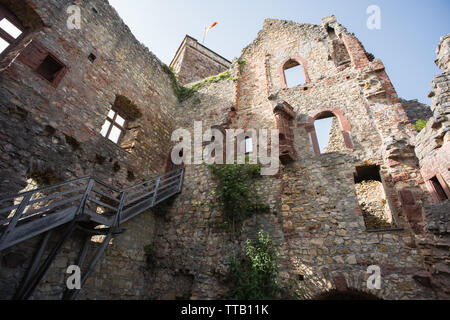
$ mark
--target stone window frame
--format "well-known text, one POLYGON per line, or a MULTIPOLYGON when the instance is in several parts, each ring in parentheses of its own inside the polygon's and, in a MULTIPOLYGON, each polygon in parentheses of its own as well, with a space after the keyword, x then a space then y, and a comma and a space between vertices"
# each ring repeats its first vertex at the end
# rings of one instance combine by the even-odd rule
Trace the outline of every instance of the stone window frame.
POLYGON ((285 71, 286 70, 288 69, 287 66, 290 62, 295 61, 302 67, 304 75, 305 81, 306 82, 302 85, 306 85, 311 82, 309 76, 307 69, 308 67, 307 61, 299 56, 291 56, 293 57, 286 58, 282 63, 278 71, 279 74, 281 78, 282 84, 281 82, 282 88, 283 89, 289 89, 286 78, 285 71))
POLYGON ((316 112, 308 118, 308 122, 306 124, 306 129, 310 136, 313 147, 314 152, 316 156, 320 156, 322 154, 320 150, 319 144, 315 127, 315 121, 317 120, 324 119, 327 115, 333 116, 337 118, 343 135, 346 148, 350 150, 354 150, 354 148, 351 136, 351 132, 352 128, 350 123, 348 119, 341 110, 337 109, 332 109, 326 108, 316 112))
POLYGON ((443 178, 441 174, 437 172, 433 175, 426 181, 426 185, 428 189, 436 203, 438 203, 448 200, 446 199, 442 199, 434 184, 432 180, 436 178, 444 192, 448 199, 450 199, 450 189, 446 182, 443 178))
POLYGON ((0 53, 0 60, 4 58, 10 51, 10 50, 27 36, 28 32, 28 28, 25 28, 21 22, 15 15, 2 5, 0 3, 0 22, 4 17, 12 24, 22 32, 17 38, 12 37, 9 33, 0 28, 0 37, 4 40, 10 44, 4 51, 0 53))
POLYGON ((107 139, 115 144, 119 146, 121 140, 124 136, 126 132, 127 128, 128 121, 126 116, 125 115, 121 113, 121 111, 116 108, 112 107, 107 116, 105 122, 110 122, 108 130, 105 136, 101 135, 106 139, 107 139), (112 141, 109 137, 113 128, 114 127, 118 127, 116 128, 120 129, 121 133, 117 141, 117 142, 112 141), (124 123, 125 124, 121 125, 117 122, 116 123, 117 117, 118 116, 120 116, 123 120, 124 118, 124 123), (110 111, 114 112, 114 116, 112 119, 109 115, 110 111))

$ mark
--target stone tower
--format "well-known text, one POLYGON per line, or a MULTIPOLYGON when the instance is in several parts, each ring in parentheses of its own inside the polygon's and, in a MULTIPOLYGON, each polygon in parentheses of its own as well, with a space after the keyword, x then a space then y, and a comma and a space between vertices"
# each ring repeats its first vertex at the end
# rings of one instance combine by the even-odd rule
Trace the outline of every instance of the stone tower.
POLYGON ((176 53, 176 54, 170 65, 175 73, 177 74, 179 82, 183 84, 186 84, 198 81, 221 73, 229 69, 231 62, 201 44, 195 39, 187 35, 186 36, 176 53))

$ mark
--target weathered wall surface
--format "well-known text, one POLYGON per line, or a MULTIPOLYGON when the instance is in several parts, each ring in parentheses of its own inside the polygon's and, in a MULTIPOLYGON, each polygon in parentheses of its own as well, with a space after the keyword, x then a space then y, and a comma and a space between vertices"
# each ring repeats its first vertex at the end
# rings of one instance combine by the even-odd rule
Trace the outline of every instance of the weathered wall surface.
POLYGON ((433 114, 431 109, 428 105, 418 102, 418 100, 411 100, 409 101, 401 99, 401 102, 407 114, 409 120, 414 124, 419 120, 427 120, 431 118, 433 114))
MULTIPOLYGON (((329 16, 319 26, 267 19, 254 42, 244 49, 240 61, 231 66, 230 75, 236 79, 207 83, 189 100, 179 104, 161 62, 137 41, 106 1, 96 0, 82 4, 82 30, 67 30, 65 9, 71 1, 29 2, 47 27, 32 31, 1 63, 0 84, 1 196, 23 190, 29 177, 44 176, 47 183, 92 174, 118 188, 132 184, 167 168, 167 159, 173 145, 169 138, 174 129, 184 127, 192 132, 195 121, 202 121, 204 130, 211 128, 273 129, 282 124, 290 126, 285 133, 293 136, 286 140, 296 155, 282 165, 277 175, 256 181, 256 191, 272 211, 246 220, 240 233, 234 236, 218 226, 223 220, 216 198, 216 183, 206 165, 187 165, 183 190, 163 216, 142 214, 124 225, 126 232, 116 238, 79 297, 91 299, 181 298, 204 299, 222 298, 228 293, 224 282, 230 255, 239 251, 247 238, 253 238, 261 228, 270 233, 280 254, 281 276, 283 282, 294 280, 303 298, 312 298, 327 290, 351 288, 366 291, 367 267, 374 264, 382 267, 382 289, 371 293, 385 299, 422 299, 445 298, 448 246, 441 234, 428 232, 430 219, 448 225, 445 205, 432 205, 423 177, 427 155, 448 154, 447 107, 448 75, 444 73, 435 80, 435 118, 418 137, 407 109, 398 97, 381 61, 367 53, 358 39, 329 16), (370 232, 366 228, 355 184, 356 167, 377 166, 395 228, 370 232), (124 150, 98 134, 117 95, 127 96, 143 114, 133 122, 134 142, 131 149, 124 150), (30 39, 37 40, 70 68, 58 86, 54 88, 15 57, 30 39), (332 130, 342 134, 341 147, 324 154, 317 151, 314 121, 333 114, 339 121, 332 130), (286 87, 283 71, 293 60, 303 66, 306 82, 293 88, 286 87), (274 106, 292 106, 293 119, 283 122, 274 116, 274 106), (148 270, 144 249, 145 245, 153 245, 157 263, 153 270, 148 270), (435 138, 431 154, 425 141, 430 133, 435 138), (416 144, 422 168, 421 174, 414 151, 416 144), (87 58, 92 52, 98 57, 93 63, 87 58)), ((14 294, 39 240, 34 239, 1 253, 0 297, 9 298, 14 294)), ((33 298, 58 298, 63 290, 66 267, 77 258, 81 240, 78 234, 73 241, 66 244, 33 298)), ((179 63, 187 68, 185 75, 202 75, 197 79, 181 79, 183 84, 209 76, 213 67, 188 50, 179 63)), ((448 66, 447 42, 443 41, 438 64, 448 66)), ((443 170, 442 161, 438 160, 438 167, 443 170)))
POLYGON ((420 244, 423 248, 428 272, 420 275, 433 289, 443 291, 449 296, 450 274, 450 269, 448 264, 450 243, 449 233, 450 227, 449 219, 450 205, 450 165, 450 95, 449 91, 450 81, 449 69, 450 63, 449 57, 450 49, 450 35, 442 36, 437 52, 438 59, 436 63, 444 72, 433 79, 431 92, 433 116, 429 120, 427 126, 417 135, 415 152, 419 161, 423 178, 426 182, 424 189, 431 195, 426 210, 426 226, 429 231, 421 240, 420 244), (440 186, 438 191, 436 184, 440 186))
MULTIPOLYGON (((295 116, 291 130, 294 136, 293 146, 299 159, 281 168, 278 176, 264 178, 268 181, 262 196, 275 195, 278 216, 260 216, 256 226, 272 233, 280 254, 282 281, 304 279, 296 283, 304 298, 311 298, 329 289, 342 288, 342 278, 348 287, 366 291, 367 269, 369 265, 381 266, 384 281, 382 290, 370 292, 385 299, 431 299, 438 296, 414 280, 413 276, 425 270, 423 252, 417 248, 417 236, 423 233, 423 202, 426 197, 419 185, 423 184, 413 149, 412 141, 416 133, 380 61, 368 54, 357 39, 329 17, 319 26, 307 25, 275 20, 267 20, 255 41, 244 50, 240 59, 244 62, 236 86, 235 112, 228 113, 228 128, 276 128, 274 108, 278 101, 285 101, 293 107, 295 116), (356 192, 354 176, 357 166, 370 165, 380 165, 380 175, 395 228, 373 232, 367 232, 356 192), (315 153, 313 141, 315 117, 328 110, 340 119, 339 128, 347 133, 344 150, 321 155, 315 153), (305 68, 307 83, 292 88, 284 88, 283 64, 293 58, 305 68), (337 36, 330 39, 327 26, 333 27, 337 36)), ((158 278, 164 277, 163 284, 156 281, 151 286, 163 299, 186 295, 186 285, 176 286, 177 278, 189 277, 191 298, 219 298, 227 291, 222 282, 228 259, 225 252, 236 250, 240 242, 233 242, 226 233, 198 232, 200 222, 220 214, 206 206, 202 209, 193 207, 192 203, 207 203, 215 199, 208 191, 215 188, 207 169, 187 166, 184 194, 176 200, 156 243, 160 243, 163 249, 157 249, 163 266, 156 270, 158 278), (202 261, 197 266, 193 260, 202 261)), ((214 101, 226 102, 224 106, 210 106, 208 101, 191 99, 185 106, 192 106, 196 100, 198 113, 191 116, 189 109, 183 113, 183 123, 202 117, 210 124, 222 124, 227 117, 227 108, 235 95, 227 83, 223 92, 214 91, 214 101)), ((249 235, 244 227, 241 241, 249 235)), ((211 86, 204 91, 216 90, 211 86)))
MULTIPOLYGON (((25 187, 29 176, 50 176, 53 180, 47 183, 91 175, 118 188, 134 184, 165 169, 168 153, 167 147, 174 124, 172 112, 177 101, 161 62, 133 37, 130 31, 107 1, 99 0, 80 3, 82 19, 81 30, 68 30, 66 23, 68 16, 66 10, 72 1, 40 1, 22 2, 34 8, 47 26, 39 30, 33 30, 1 64, 7 67, 0 74, 0 130, 2 158, 0 165, 0 195, 15 194, 25 187), (100 130, 117 95, 127 96, 139 109, 143 116, 132 123, 135 136, 134 147, 126 151, 100 135, 100 130), (19 59, 12 60, 19 51, 31 39, 38 41, 70 68, 57 88, 35 73, 19 59), (87 58, 92 52, 97 58, 93 63, 87 58)), ((152 215, 143 214, 123 226, 129 230, 117 238, 107 252, 106 257, 98 267, 96 275, 88 284, 81 297, 98 298, 143 298, 144 273, 140 269, 145 268, 144 245, 152 243, 154 222, 152 215)), ((9 298, 16 288, 39 239, 34 239, 2 252, 1 285, 1 298, 9 298), (6 267, 14 258, 15 251, 26 260, 11 268, 6 267)), ((49 271, 49 276, 38 289, 35 298, 57 298, 64 288, 65 271, 79 253, 78 245, 76 241, 67 245, 49 271)))

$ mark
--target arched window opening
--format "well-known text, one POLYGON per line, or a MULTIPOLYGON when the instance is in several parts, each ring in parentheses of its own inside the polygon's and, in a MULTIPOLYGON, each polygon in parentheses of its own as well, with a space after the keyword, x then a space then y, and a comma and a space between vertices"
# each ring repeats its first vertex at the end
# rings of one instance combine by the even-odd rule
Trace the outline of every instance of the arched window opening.
POLYGON ((338 118, 331 112, 327 112, 318 117, 314 123, 315 128, 318 140, 319 148, 321 154, 334 152, 344 150, 347 148, 344 139, 340 126, 338 118))
POLYGON ((314 152, 317 156, 323 153, 328 153, 346 150, 353 150, 353 144, 351 136, 351 126, 346 116, 338 109, 325 109, 315 113, 308 121, 306 124, 306 129, 309 134, 314 152))
POLYGON ((372 294, 365 292, 357 290, 357 289, 350 288, 344 291, 334 290, 328 291, 320 294, 312 300, 337 301, 341 301, 346 300, 350 301, 352 300, 361 301, 366 300, 370 301, 371 300, 375 301, 378 300, 383 300, 372 294))
POLYGON ((290 59, 284 66, 284 74, 287 88, 291 88, 296 86, 305 84, 306 82, 305 73, 302 65, 297 61, 293 59, 290 59))

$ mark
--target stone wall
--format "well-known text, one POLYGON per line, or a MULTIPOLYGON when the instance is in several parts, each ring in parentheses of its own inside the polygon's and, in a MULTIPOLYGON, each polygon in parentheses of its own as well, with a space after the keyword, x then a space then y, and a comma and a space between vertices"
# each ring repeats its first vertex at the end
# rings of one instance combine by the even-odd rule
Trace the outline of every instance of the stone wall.
POLYGON ((449 295, 450 271, 448 263, 449 259, 448 250, 450 246, 449 230, 450 194, 450 176, 449 172, 450 152, 450 96, 449 92, 450 81, 449 68, 450 36, 442 36, 437 52, 438 58, 435 63, 445 72, 433 78, 431 95, 433 115, 429 120, 427 126, 417 135, 415 152, 419 161, 423 178, 426 182, 424 188, 430 195, 429 200, 426 205, 426 226, 429 232, 421 239, 420 244, 424 254, 427 268, 427 272, 418 275, 430 287, 439 292, 448 299, 449 295))
MULTIPOLYGON (((82 19, 81 30, 68 30, 66 22, 68 18, 66 10, 73 1, 25 1, 21 3, 41 18, 45 27, 34 29, 5 57, 1 64, 4 68, 0 73, 0 135, 1 139, 0 184, 0 197, 17 193, 26 187, 27 180, 31 177, 50 176, 45 183, 53 183, 89 175, 118 188, 131 185, 165 170, 168 154, 167 148, 174 125, 173 111, 177 101, 162 63, 146 48, 136 40, 130 31, 106 0, 80 2, 82 19), (126 96, 138 107, 142 116, 132 123, 135 136, 134 146, 126 151, 99 134, 117 94, 126 96), (55 87, 23 63, 20 55, 24 47, 30 40, 37 41, 67 66, 68 70, 61 82, 55 87), (92 52, 96 57, 95 62, 87 59, 92 52)), ((101 299, 108 298, 145 298, 148 293, 143 291, 145 274, 141 269, 146 267, 143 247, 153 241, 154 220, 150 212, 141 215, 123 226, 127 231, 114 239, 104 258, 97 268, 94 276, 87 284, 80 297, 101 299)), ((40 239, 38 237, 2 252, 2 265, 0 273, 0 298, 10 298, 19 284, 40 239)), ((73 263, 81 249, 77 236, 68 242, 50 269, 48 275, 36 292, 34 298, 58 298, 64 289, 65 270, 73 263)), ((52 239, 56 241, 61 232, 57 232, 52 239)))
POLYGON ((339 122, 337 118, 333 118, 330 132, 330 136, 328 145, 325 149, 325 153, 335 152, 338 151, 345 150, 345 145, 344 136, 342 135, 342 131, 341 131, 339 122))
POLYGON ((280 254, 281 278, 283 283, 294 281, 303 298, 312 298, 330 289, 346 287, 366 291, 367 269, 369 265, 381 266, 383 277, 383 290, 370 292, 379 297, 389 299, 430 299, 438 297, 412 277, 424 270, 424 257, 417 247, 417 236, 423 232, 423 202, 426 197, 420 186, 422 182, 413 149, 413 140, 416 134, 380 60, 375 59, 365 51, 360 42, 337 23, 334 17, 328 17, 318 26, 268 19, 254 42, 243 50, 240 68, 232 67, 232 74, 239 76, 236 82, 217 83, 201 90, 199 96, 214 92, 214 100, 191 98, 184 105, 182 124, 201 118, 208 123, 219 125, 226 122, 228 128, 259 129, 277 128, 273 109, 280 101, 293 107, 295 118, 292 122, 293 146, 299 158, 281 168, 277 176, 263 178, 262 195, 278 214, 258 216, 247 221, 245 225, 253 225, 253 233, 244 226, 240 238, 234 239, 226 232, 213 229, 207 222, 214 217, 220 219, 221 213, 207 204, 215 201, 214 181, 206 168, 201 166, 187 166, 183 194, 176 200, 161 227, 156 242, 160 267, 155 270, 155 281, 149 286, 158 298, 165 299, 190 295, 192 299, 221 298, 226 294, 227 289, 223 282, 229 261, 228 252, 238 252, 247 237, 252 237, 258 229, 264 229, 270 233, 280 254), (378 165, 387 203, 392 210, 394 228, 373 232, 366 230, 362 210, 358 201, 354 177, 357 166, 378 165), (334 114, 340 121, 340 129, 345 138, 346 149, 318 156, 314 147, 314 120, 329 113, 334 114), (307 83, 287 90, 283 84, 283 64, 293 58, 305 68, 307 83), (329 26, 334 28, 336 35, 344 46, 335 51, 336 39, 326 31, 329 26), (189 277, 190 292, 186 292, 185 277, 189 277), (343 59, 345 49, 351 61, 343 59), (227 111, 234 100, 233 112, 227 111))
POLYGON ((419 120, 425 120, 425 121, 431 118, 433 114, 431 109, 428 105, 421 103, 417 100, 407 100, 401 99, 401 102, 407 114, 408 118, 411 122, 413 124, 417 124, 415 123, 419 120))
MULTIPOLYGON (((331 17, 324 18, 319 26, 267 18, 257 37, 230 67, 230 79, 207 83, 181 105, 173 93, 170 79, 161 62, 135 39, 114 10, 103 0, 82 2, 82 30, 67 30, 65 9, 72 1, 42 2, 33 0, 22 3, 31 7, 42 22, 1 61, 0 86, 1 196, 23 190, 28 179, 43 176, 49 181, 92 175, 120 189, 166 169, 172 146, 171 133, 176 128, 194 129, 194 121, 202 121, 203 129, 274 129, 282 123, 293 156, 284 160, 278 174, 261 178, 255 184, 255 191, 270 207, 270 213, 249 217, 236 235, 220 227, 223 217, 217 205, 217 183, 206 165, 186 165, 183 192, 162 208, 140 215, 124 225, 125 232, 115 238, 79 297, 89 299, 174 299, 178 298, 213 299, 225 297, 228 289, 225 282, 230 255, 240 252, 246 239, 255 237, 261 228, 270 234, 279 253, 281 283, 293 283, 301 298, 313 298, 331 289, 369 291, 366 284, 368 265, 378 265, 382 272, 382 289, 369 292, 384 299, 422 299, 445 298, 448 242, 426 222, 439 216, 439 232, 448 232, 442 225, 448 222, 445 207, 433 205, 423 177, 428 147, 423 137, 430 133, 438 140, 442 137, 442 146, 433 145, 433 149, 448 155, 448 134, 446 130, 447 74, 435 80, 435 118, 418 137, 408 117, 408 108, 398 97, 382 62, 367 52, 357 38, 331 17), (363 218, 364 201, 359 201, 355 177, 360 168, 377 167, 380 183, 376 186, 392 212, 393 227, 373 232, 367 229, 363 218), (133 122, 134 142, 127 151, 102 137, 99 132, 117 95, 127 96, 143 115, 133 122), (31 39, 38 41, 68 66, 67 73, 56 88, 38 76, 17 56, 31 39), (340 131, 345 148, 324 154, 318 153, 314 120, 335 115, 334 134, 340 131), (292 60, 302 65, 307 83, 286 89, 283 73, 285 66, 292 60), (156 264, 150 269, 146 262, 144 246, 153 247, 156 264), (294 119, 277 122, 275 113, 280 107, 294 119), (421 162, 422 174, 414 151, 415 145, 421 162), (93 62, 88 58, 91 53, 97 57, 93 62)), ((19 284, 40 239, 33 239, 1 253, 0 298, 10 298, 19 284)), ((59 299, 64 288, 65 269, 78 257, 82 238, 78 234, 66 244, 32 298, 59 299)), ((202 57, 198 62, 179 59, 177 63, 186 67, 186 75, 210 75, 211 67, 202 57)), ((447 56, 444 41, 439 56, 447 56)))

